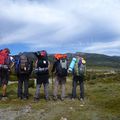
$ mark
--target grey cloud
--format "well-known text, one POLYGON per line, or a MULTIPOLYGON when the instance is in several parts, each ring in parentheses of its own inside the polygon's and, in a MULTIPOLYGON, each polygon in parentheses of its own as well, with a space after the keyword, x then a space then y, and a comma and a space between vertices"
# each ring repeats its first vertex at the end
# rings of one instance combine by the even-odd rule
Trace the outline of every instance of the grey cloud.
MULTIPOLYGON (((91 47, 96 43, 102 42, 103 43, 107 43, 115 40, 119 40, 120 38, 120 25, 119 23, 120 19, 119 15, 120 11, 119 7, 120 3, 118 0, 114 1, 115 0, 105 0, 107 1, 101 0, 73 0, 50 0, 52 1, 46 0, 20 0, 22 1, 16 0, 2 0, 0 4, 0 26, 2 30, 0 34, 3 38, 1 44, 0 42, 1 45, 8 44, 19 43, 19 42, 27 44, 30 48, 30 50, 33 45, 37 48, 36 49, 45 47, 49 49, 54 48, 60 50, 61 47, 64 46, 64 50, 62 51, 67 51, 68 48, 69 50, 70 51, 81 50, 81 51, 91 47), (9 39, 9 42, 5 42, 8 41, 9 39)), ((93 50, 93 51, 97 50, 97 48, 93 50)), ((108 50, 111 48, 107 49, 108 50)))

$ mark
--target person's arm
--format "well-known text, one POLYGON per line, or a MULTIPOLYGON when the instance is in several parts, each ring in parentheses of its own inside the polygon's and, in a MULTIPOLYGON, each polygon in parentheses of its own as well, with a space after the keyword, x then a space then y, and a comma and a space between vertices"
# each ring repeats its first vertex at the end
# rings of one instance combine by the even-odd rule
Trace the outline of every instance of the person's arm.
POLYGON ((12 69, 14 67, 15 63, 15 59, 11 56, 9 58, 9 68, 12 69))
POLYGON ((10 66, 10 70, 11 69, 15 66, 15 63, 13 61, 10 66))
POLYGON ((84 72, 85 70, 84 74, 86 77, 86 71, 87 73, 86 69, 86 65, 84 65, 84 72))
POLYGON ((30 69, 29 70, 29 74, 31 74, 33 70, 33 61, 30 61, 29 64, 30 69))
POLYGON ((67 61, 67 70, 69 67, 68 58, 67 61))
POLYGON ((37 68, 37 66, 38 60, 36 60, 35 64, 35 68, 37 68))
POLYGON ((37 65, 38 63, 38 60, 36 60, 34 66, 34 70, 33 71, 36 75, 38 71, 37 65))
POLYGON ((50 69, 50 62, 48 60, 48 69, 50 69))

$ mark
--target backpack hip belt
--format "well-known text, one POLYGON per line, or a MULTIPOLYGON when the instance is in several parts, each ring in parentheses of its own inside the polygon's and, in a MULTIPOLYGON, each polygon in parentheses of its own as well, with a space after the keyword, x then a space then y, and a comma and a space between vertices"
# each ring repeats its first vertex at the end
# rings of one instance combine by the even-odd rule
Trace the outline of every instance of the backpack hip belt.
POLYGON ((48 69, 48 67, 44 68, 38 67, 40 68, 36 68, 35 71, 39 71, 40 72, 49 70, 48 69))
POLYGON ((8 65, 4 65, 0 64, 0 68, 8 69, 8 65))

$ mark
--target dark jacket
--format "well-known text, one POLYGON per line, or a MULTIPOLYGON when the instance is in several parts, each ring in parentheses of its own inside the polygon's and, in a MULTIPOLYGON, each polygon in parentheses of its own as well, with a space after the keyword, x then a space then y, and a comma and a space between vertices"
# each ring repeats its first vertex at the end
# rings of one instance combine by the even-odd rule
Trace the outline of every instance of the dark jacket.
MULTIPOLYGON (((60 70, 59 72, 60 68, 59 70, 60 64, 60 60, 56 60, 53 65, 52 72, 51 70, 52 73, 55 72, 55 75, 60 76, 59 73, 60 75, 60 70)), ((68 61, 67 63, 67 69, 68 67, 68 61)), ((67 74, 67 70, 66 68, 66 72, 67 74)))
POLYGON ((60 61, 58 60, 56 60, 53 65, 52 72, 53 73, 54 71, 56 76, 58 72, 58 69, 57 68, 60 63, 60 61))

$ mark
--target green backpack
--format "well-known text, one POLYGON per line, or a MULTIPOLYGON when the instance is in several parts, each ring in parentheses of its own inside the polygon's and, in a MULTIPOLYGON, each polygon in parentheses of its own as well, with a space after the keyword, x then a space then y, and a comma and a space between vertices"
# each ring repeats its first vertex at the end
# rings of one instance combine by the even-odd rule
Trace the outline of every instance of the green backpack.
POLYGON ((85 65, 83 64, 82 63, 80 60, 77 60, 74 67, 74 75, 79 76, 81 76, 85 74, 85 65))

